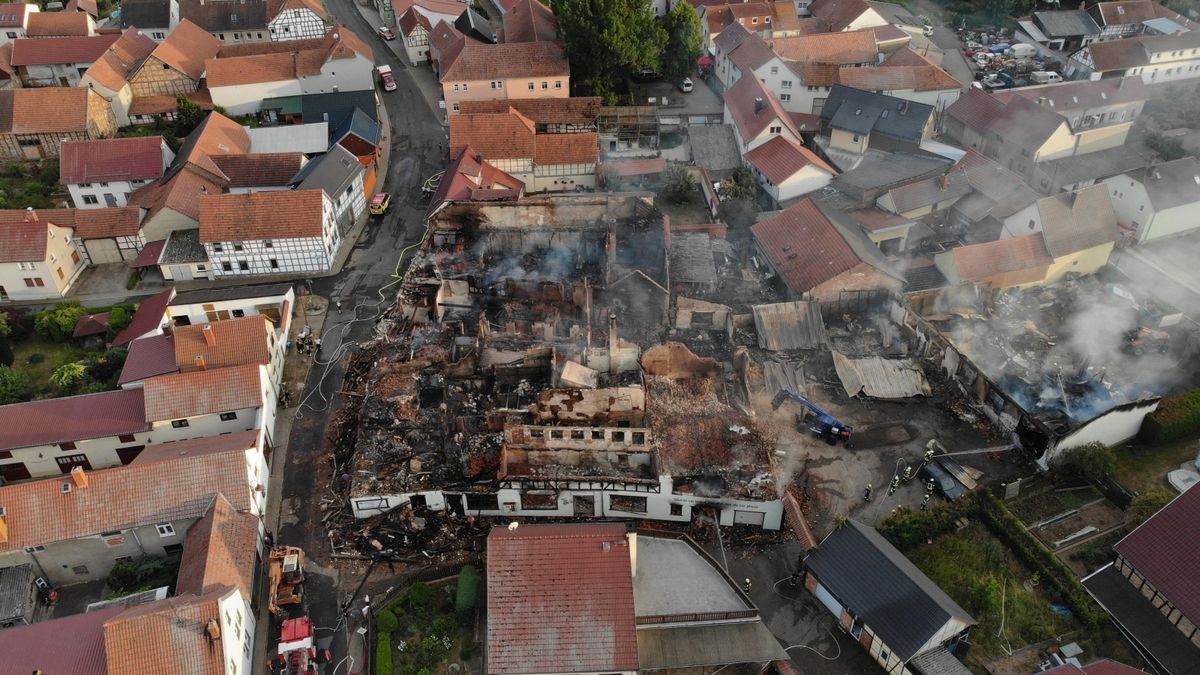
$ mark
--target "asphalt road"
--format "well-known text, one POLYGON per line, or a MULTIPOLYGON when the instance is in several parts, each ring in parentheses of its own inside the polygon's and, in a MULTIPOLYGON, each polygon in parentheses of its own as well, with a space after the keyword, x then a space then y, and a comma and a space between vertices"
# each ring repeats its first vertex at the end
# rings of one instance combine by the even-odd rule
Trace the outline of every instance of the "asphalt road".
MULTIPOLYGON (((357 586, 357 579, 338 578, 330 564, 330 547, 320 516, 321 482, 332 474, 325 447, 325 433, 353 346, 373 333, 376 316, 391 303, 393 290, 385 289, 383 300, 379 291, 393 281, 401 251, 420 240, 424 231, 423 216, 428 203, 419 190, 427 177, 444 168, 446 135, 404 64, 380 39, 349 0, 327 0, 326 4, 338 23, 347 25, 372 45, 377 65, 389 64, 396 75, 398 90, 381 94, 391 127, 385 132, 391 153, 382 189, 393 194, 393 210, 383 218, 372 218, 341 274, 312 282, 312 291, 341 303, 339 309, 331 302, 323 339, 323 355, 342 357, 313 367, 301 398, 303 404, 292 426, 283 473, 280 522, 277 541, 302 547, 308 556, 307 606, 316 626, 328 629, 338 625, 339 608, 348 598, 338 590, 357 586)), ((338 630, 331 648, 336 664, 345 657, 344 631, 338 630)), ((361 672, 361 665, 345 664, 337 673, 361 672)))

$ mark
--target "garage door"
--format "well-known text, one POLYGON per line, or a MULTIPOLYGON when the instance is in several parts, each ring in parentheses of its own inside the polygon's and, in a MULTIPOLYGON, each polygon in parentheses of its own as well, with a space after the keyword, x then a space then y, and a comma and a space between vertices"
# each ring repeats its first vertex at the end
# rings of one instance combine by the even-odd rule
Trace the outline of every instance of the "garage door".
POLYGON ((736 510, 734 512, 734 525, 752 525, 761 527, 764 523, 766 513, 736 510))
POLYGON ((817 598, 834 616, 840 617, 842 610, 841 604, 828 592, 824 586, 818 583, 814 593, 817 598))
POLYGON ((85 245, 90 258, 93 264, 118 263, 123 262, 121 254, 114 239, 95 239, 86 241, 85 245))

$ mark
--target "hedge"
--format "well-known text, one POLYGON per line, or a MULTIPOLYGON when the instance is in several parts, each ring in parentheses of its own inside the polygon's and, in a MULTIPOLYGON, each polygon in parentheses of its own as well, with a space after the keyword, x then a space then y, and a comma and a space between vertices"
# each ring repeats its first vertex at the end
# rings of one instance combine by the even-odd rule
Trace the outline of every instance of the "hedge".
POLYGON ((1160 402, 1158 408, 1144 419, 1139 435, 1142 441, 1148 443, 1162 443, 1172 441, 1200 431, 1200 389, 1164 398, 1160 402))
POLYGON ((393 659, 393 650, 391 634, 380 630, 377 634, 377 641, 375 653, 374 668, 374 672, 378 675, 390 675, 394 672, 393 659))
POLYGON ((480 582, 479 574, 472 565, 468 564, 463 567, 458 576, 456 602, 456 613, 462 621, 469 619, 473 614, 476 606, 480 582))

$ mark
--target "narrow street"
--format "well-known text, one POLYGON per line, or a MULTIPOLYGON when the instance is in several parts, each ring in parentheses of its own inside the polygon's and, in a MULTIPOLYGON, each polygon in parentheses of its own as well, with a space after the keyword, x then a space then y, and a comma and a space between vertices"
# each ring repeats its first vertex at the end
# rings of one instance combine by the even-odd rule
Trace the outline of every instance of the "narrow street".
MULTIPOLYGON (((349 358, 358 342, 372 335, 376 317, 391 303, 391 292, 385 288, 393 281, 401 252, 422 238, 427 198, 422 198, 421 187, 427 177, 444 168, 447 136, 406 65, 375 35, 375 27, 369 24, 349 0, 328 0, 327 5, 338 23, 347 25, 372 46, 377 64, 389 64, 396 74, 398 90, 380 95, 390 120, 382 142, 390 146, 391 154, 383 184, 378 189, 393 194, 393 209, 386 216, 372 218, 341 274, 312 282, 312 292, 331 299, 323 337, 323 360, 312 367, 286 446, 286 461, 275 464, 282 488, 276 535, 278 542, 302 547, 308 555, 307 605, 320 639, 328 637, 331 629, 335 637, 331 648, 337 673, 362 673, 364 664, 346 658, 346 626, 339 621, 339 608, 347 599, 338 589, 357 586, 358 579, 340 579, 331 563, 329 542, 321 519, 320 502, 329 495, 327 486, 332 471, 325 448, 325 434, 349 358)), ((268 514, 268 528, 276 522, 276 514, 268 514)))

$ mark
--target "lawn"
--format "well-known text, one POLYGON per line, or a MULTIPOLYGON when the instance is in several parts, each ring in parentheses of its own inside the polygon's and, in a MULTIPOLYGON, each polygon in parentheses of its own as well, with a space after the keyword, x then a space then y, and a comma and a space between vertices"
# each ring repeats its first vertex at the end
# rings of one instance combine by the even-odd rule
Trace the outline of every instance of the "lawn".
POLYGON ((680 225, 691 224, 704 224, 713 222, 713 218, 701 195, 698 187, 691 195, 688 200, 682 203, 672 203, 660 196, 655 198, 655 207, 670 217, 671 223, 680 225))
POLYGON ((1113 474, 1117 481, 1129 489, 1139 493, 1158 488, 1169 488, 1165 475, 1170 471, 1179 468, 1182 463, 1195 460, 1198 449, 1197 437, 1193 436, 1157 446, 1136 445, 1125 447, 1115 447, 1116 465, 1113 474))
POLYGON ((1032 576, 1015 558, 1008 549, 981 524, 973 524, 961 531, 941 536, 932 544, 907 552, 910 560, 979 622, 971 631, 972 646, 969 661, 982 664, 1013 649, 1060 635, 1078 627, 1077 622, 1052 612, 1050 603, 1035 586, 1031 592, 1024 585, 1032 576))
POLYGON ((54 342, 40 335, 33 334, 13 345, 14 360, 11 368, 26 375, 29 383, 32 398, 45 398, 59 395, 57 388, 50 382, 49 377, 54 370, 63 365, 78 361, 97 352, 90 352, 71 342, 54 342))

